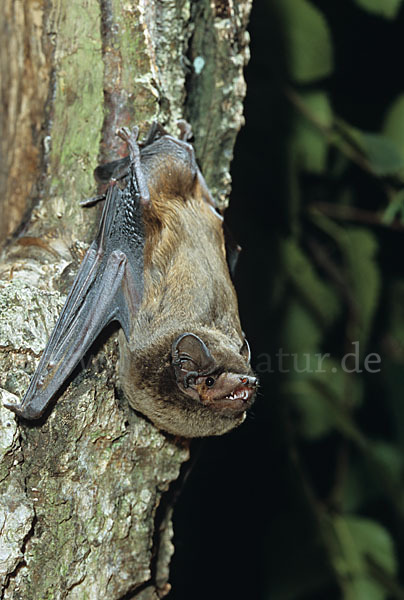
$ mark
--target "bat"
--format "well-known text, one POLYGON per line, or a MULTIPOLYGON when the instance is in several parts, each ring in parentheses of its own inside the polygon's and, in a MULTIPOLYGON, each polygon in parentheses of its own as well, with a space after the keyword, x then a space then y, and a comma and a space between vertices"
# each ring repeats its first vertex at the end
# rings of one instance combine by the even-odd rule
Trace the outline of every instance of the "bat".
POLYGON ((27 420, 39 418, 103 329, 112 321, 118 321, 121 327, 119 334, 119 379, 122 390, 130 405, 161 429, 169 433, 189 438, 223 434, 241 423, 254 400, 258 382, 250 366, 250 350, 240 325, 237 299, 229 269, 233 271, 239 250, 227 231, 196 161, 193 146, 189 143, 190 127, 185 121, 179 121, 180 133, 178 138, 168 134, 158 122, 152 125, 143 143, 138 143, 138 128, 122 128, 116 133, 127 145, 129 156, 96 168, 95 175, 98 180, 109 182, 106 193, 83 203, 88 204, 101 200, 105 202, 97 235, 86 254, 27 391, 20 404, 5 404, 8 408, 27 420))

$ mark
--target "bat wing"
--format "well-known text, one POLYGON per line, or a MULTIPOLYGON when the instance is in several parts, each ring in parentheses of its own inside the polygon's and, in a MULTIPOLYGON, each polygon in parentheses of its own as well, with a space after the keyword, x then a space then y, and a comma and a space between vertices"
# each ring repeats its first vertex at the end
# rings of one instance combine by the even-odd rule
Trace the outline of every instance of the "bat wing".
POLYGON ((128 340, 130 335, 131 324, 136 316, 142 298, 143 288, 143 258, 144 236, 142 212, 143 208, 141 194, 132 173, 128 172, 128 180, 123 190, 113 181, 108 191, 97 237, 88 250, 81 265, 74 283, 27 391, 20 405, 8 404, 6 406, 20 416, 30 419, 39 418, 53 397, 83 357, 104 327, 111 321, 117 320, 121 325, 128 340))

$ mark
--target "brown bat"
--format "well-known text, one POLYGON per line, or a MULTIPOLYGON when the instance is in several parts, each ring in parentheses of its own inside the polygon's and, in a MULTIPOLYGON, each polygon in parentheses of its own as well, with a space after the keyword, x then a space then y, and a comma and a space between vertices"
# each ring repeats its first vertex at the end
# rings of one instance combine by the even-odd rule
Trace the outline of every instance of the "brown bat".
POLYGON ((152 126, 143 144, 137 142, 138 128, 118 130, 118 134, 127 144, 130 156, 95 169, 98 179, 109 181, 107 193, 91 200, 106 199, 97 237, 89 248, 29 387, 20 405, 5 405, 23 418, 38 419, 105 326, 114 319, 120 323, 120 382, 129 403, 165 432, 187 437, 196 437, 223 434, 241 423, 253 401, 257 383, 250 366, 250 351, 240 326, 237 301, 228 266, 234 266, 237 248, 225 240, 222 216, 218 213, 195 159, 193 147, 187 142, 191 128, 184 122, 180 122, 181 139, 168 135, 158 123, 152 126))

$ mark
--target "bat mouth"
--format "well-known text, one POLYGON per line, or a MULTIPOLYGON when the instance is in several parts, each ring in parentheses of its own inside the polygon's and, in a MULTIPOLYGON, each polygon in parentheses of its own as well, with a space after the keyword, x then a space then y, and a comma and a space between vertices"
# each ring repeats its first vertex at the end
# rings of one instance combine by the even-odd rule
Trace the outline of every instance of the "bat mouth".
POLYGON ((229 394, 225 396, 224 395, 224 400, 228 400, 235 401, 240 400, 244 402, 248 402, 253 394, 254 390, 250 388, 246 387, 242 387, 235 390, 234 390, 229 394))
POLYGON ((206 377, 201 378, 203 380, 195 390, 198 399, 208 408, 215 412, 227 417, 236 418, 248 410, 254 401, 258 382, 257 378, 253 376, 248 376, 232 373, 225 373, 217 378, 215 383, 206 388, 206 377))
POLYGON ((230 393, 215 401, 211 404, 211 408, 225 416, 233 417, 242 414, 250 408, 255 399, 255 387, 245 386, 240 386, 230 392, 230 393))

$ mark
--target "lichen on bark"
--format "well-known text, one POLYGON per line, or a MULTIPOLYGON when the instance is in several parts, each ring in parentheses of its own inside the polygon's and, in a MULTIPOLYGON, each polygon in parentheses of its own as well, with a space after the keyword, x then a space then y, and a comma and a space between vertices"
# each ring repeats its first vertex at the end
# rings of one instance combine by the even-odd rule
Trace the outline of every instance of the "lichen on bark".
MULTIPOLYGON (((114 158, 124 150, 113 134, 118 125, 140 124, 143 132, 154 118, 175 132, 175 121, 185 115, 192 121, 198 153, 213 188, 221 191, 221 203, 225 203, 226 180, 235 134, 241 124, 242 69, 246 56, 245 26, 250 2, 239 3, 243 16, 234 14, 229 3, 226 20, 213 2, 123 0, 51 0, 35 3, 16 2, 4 36, 21 35, 27 49, 24 68, 7 58, 12 42, 0 42, 1 61, 7 76, 18 78, 19 104, 3 85, 2 96, 16 124, 1 145, 26 162, 35 157, 33 170, 20 192, 25 196, 4 231, 18 230, 4 248, 0 271, 0 396, 6 400, 22 398, 98 221, 97 209, 81 209, 79 201, 95 193, 92 172, 98 161, 114 158), (207 12, 216 50, 205 53, 208 83, 196 73, 191 54, 198 48, 201 24, 207 12), (35 106, 30 113, 21 109, 35 96, 35 106), (27 138, 27 118, 36 134, 27 138), (216 136, 207 125, 212 118, 217 126, 216 136), (229 60, 226 82, 222 81, 225 60, 229 60), (201 100, 208 96, 211 104, 201 100)), ((117 342, 114 332, 99 342, 92 355, 78 368, 53 408, 37 423, 22 422, 0 405, 0 598, 4 600, 40 599, 157 598, 167 594, 172 541, 170 486, 176 481, 189 453, 188 442, 162 433, 130 408, 120 393, 116 378, 117 342)), ((0 181, 4 193, 0 202, 1 214, 6 216, 15 196, 7 191, 14 180, 3 176, 0 181)), ((10 177, 23 177, 22 171, 10 169, 10 177)), ((14 4, 7 1, 8 16, 14 4)))

